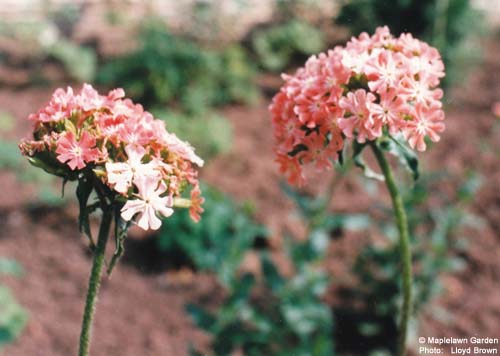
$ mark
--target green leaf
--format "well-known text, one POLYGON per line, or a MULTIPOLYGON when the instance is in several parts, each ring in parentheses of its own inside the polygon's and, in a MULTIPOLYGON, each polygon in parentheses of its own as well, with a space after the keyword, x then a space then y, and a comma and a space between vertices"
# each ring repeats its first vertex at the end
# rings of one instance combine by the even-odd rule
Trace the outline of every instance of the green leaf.
POLYGON ((279 273, 276 267, 267 255, 263 254, 261 257, 262 270, 266 283, 270 288, 272 290, 276 292, 282 287, 284 283, 284 279, 282 277, 279 273))
POLYGON ((384 150, 388 152, 397 157, 400 161, 410 172, 414 181, 418 179, 420 174, 419 169, 418 157, 415 152, 410 148, 403 142, 401 137, 394 137, 389 134, 389 140, 381 140, 378 145, 384 150))
POLYGON ((207 312, 203 309, 197 306, 189 303, 186 307, 187 314, 188 312, 197 326, 207 331, 210 331, 216 320, 215 316, 207 312))
POLYGON ((364 175, 368 178, 375 179, 381 181, 385 181, 384 176, 375 172, 369 167, 367 165, 362 156, 362 152, 367 145, 366 143, 361 144, 354 140, 353 143, 353 160, 356 166, 362 169, 364 175))

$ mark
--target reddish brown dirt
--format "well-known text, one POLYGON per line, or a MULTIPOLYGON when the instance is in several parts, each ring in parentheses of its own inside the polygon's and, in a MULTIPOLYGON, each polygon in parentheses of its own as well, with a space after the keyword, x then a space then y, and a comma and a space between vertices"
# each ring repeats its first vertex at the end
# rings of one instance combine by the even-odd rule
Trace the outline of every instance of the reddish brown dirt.
MULTIPOLYGON (((466 252, 467 267, 463 272, 442 276, 445 292, 423 313, 419 336, 499 336, 500 328, 500 214, 500 171, 498 163, 500 156, 500 122, 493 118, 490 109, 493 102, 500 99, 500 43, 489 41, 487 45, 485 63, 471 76, 469 83, 453 93, 447 113, 447 129, 441 142, 422 155, 425 167, 436 170, 444 169, 459 177, 469 170, 477 170, 483 176, 483 184, 469 210, 483 218, 484 226, 470 238, 470 247, 466 252), (446 311, 446 318, 437 316, 436 307, 446 311)), ((75 354, 90 260, 84 239, 76 237, 76 209, 74 203, 62 210, 28 210, 28 203, 35 201, 34 188, 20 183, 11 172, 0 172, 2 195, 0 202, 0 255, 16 259, 26 270, 25 276, 20 279, 2 277, 31 316, 28 325, 17 341, 5 349, 5 356, 63 356, 75 354)), ((118 356, 155 355, 186 355, 189 343, 206 346, 209 339, 193 325, 184 311, 184 304, 199 299, 210 305, 220 300, 220 290, 211 276, 174 272, 143 273, 140 263, 132 258, 117 267, 112 279, 104 281, 99 302, 92 348, 94 355, 118 356)), ((240 200, 249 199, 256 204, 258 218, 270 227, 274 239, 273 248, 279 248, 279 237, 285 229, 301 233, 301 224, 291 215, 292 205, 279 189, 279 176, 273 162, 271 134, 265 102, 252 108, 231 107, 223 111, 235 127, 233 152, 212 161, 203 172, 204 179, 240 200)), ((11 139, 25 133, 29 126, 23 118, 39 107, 50 95, 51 90, 46 88, 17 91, 0 90, 0 107, 12 113, 19 119, 15 131, 8 135, 11 139)), ((337 280, 349 279, 348 271, 360 247, 368 241, 362 235, 351 235, 332 243, 328 267, 337 280)), ((362 211, 370 206, 372 198, 368 198, 352 175, 341 183, 331 207, 336 211, 362 211)), ((323 189, 328 177, 318 177, 311 184, 311 190, 317 192, 323 189)), ((138 241, 138 233, 132 232, 131 239, 138 241)))

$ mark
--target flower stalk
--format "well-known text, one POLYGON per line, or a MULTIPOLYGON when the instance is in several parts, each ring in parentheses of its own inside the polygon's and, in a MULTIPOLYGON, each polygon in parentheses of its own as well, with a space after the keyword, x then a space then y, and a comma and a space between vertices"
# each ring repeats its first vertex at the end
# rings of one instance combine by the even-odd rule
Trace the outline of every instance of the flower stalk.
POLYGON ((408 326, 412 309, 412 260, 411 255, 409 233, 407 219, 402 199, 400 195, 390 166, 382 150, 378 147, 376 142, 372 142, 371 146, 380 167, 385 178, 385 182, 390 194, 393 206, 394 213, 399 233, 399 240, 400 256, 402 268, 402 276, 403 302, 399 326, 399 333, 397 345, 397 356, 404 356, 406 353, 406 343, 408 326))
POLYGON ((88 288, 81 330, 80 339, 79 356, 87 356, 89 352, 92 322, 96 306, 97 295, 100 287, 101 281, 102 270, 105 258, 105 250, 113 217, 113 210, 110 208, 103 208, 103 213, 96 247, 94 251, 94 255, 92 268, 89 280, 88 288))

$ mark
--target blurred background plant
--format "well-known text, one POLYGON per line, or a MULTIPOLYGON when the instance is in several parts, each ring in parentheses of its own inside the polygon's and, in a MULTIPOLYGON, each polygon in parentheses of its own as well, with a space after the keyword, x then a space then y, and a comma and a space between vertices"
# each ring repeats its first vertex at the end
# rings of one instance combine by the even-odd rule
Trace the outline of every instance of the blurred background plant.
MULTIPOLYGON (((28 319, 28 315, 24 308, 20 305, 18 303, 8 288, 0 284, 0 352, 5 344, 12 342, 20 335, 26 324, 28 319)), ((23 273, 23 269, 16 261, 2 257, 0 257, 0 276, 5 275, 10 275, 16 277, 22 277, 23 273)))
MULTIPOLYGON (((287 255, 293 269, 293 275, 283 275, 267 253, 262 253, 260 259, 260 272, 242 274, 232 279, 226 296, 217 310, 211 312, 198 305, 188 305, 187 309, 198 326, 212 335, 211 349, 215 355, 228 355, 238 351, 246 355, 309 355, 319 356, 334 355, 332 334, 333 320, 330 307, 321 300, 327 288, 329 279, 319 265, 324 255, 324 248, 327 237, 318 231, 304 242, 296 242, 289 238, 287 245, 287 255)), ((191 355, 202 355, 202 353, 192 350, 191 355)))
MULTIPOLYGON (((428 303, 443 291, 441 280, 436 277, 445 273, 458 272, 464 268, 465 262, 462 257, 467 249, 468 234, 481 227, 481 219, 469 212, 467 207, 480 185, 481 179, 476 173, 470 172, 462 183, 456 178, 436 173, 429 173, 421 177, 411 189, 407 189, 403 198, 408 217, 415 270, 413 287, 415 297, 414 316, 423 308, 433 308, 434 315, 446 318, 446 312, 428 303), (435 186, 444 179, 451 180, 458 187, 454 193, 439 192, 435 186)), ((336 330, 335 338, 340 352, 371 355, 389 355, 395 352, 397 331, 397 318, 400 302, 400 258, 397 246, 397 230, 391 218, 391 210, 380 204, 376 209, 383 214, 375 220, 381 233, 378 237, 381 241, 368 243, 360 252, 353 266, 353 272, 356 277, 356 287, 339 286, 340 303, 333 310, 338 322, 343 328, 336 330), (364 342, 358 343, 361 338, 364 342), (386 341, 392 340, 393 344, 386 341)), ((418 329, 417 320, 412 321, 410 334, 416 337, 418 329)), ((369 239, 377 239, 373 235, 369 239)))
POLYGON ((97 67, 97 56, 95 51, 92 47, 74 42, 71 38, 74 24, 78 21, 79 12, 77 8, 71 4, 66 4, 50 13, 44 18, 33 20, 18 19, 11 21, 0 21, 0 64, 4 69, 4 74, 0 78, 7 81, 5 84, 20 86, 25 86, 31 83, 46 83, 55 80, 74 80, 80 82, 93 80, 97 67), (64 70, 60 72, 54 64, 62 66, 64 70))
POLYGON ((112 59, 100 69, 97 78, 99 83, 108 87, 122 86, 130 96, 147 107, 163 106, 176 107, 189 114, 201 116, 208 108, 233 102, 248 103, 256 99, 257 91, 251 80, 255 72, 240 46, 234 45, 219 50, 205 49, 193 40, 172 35, 166 28, 164 23, 154 19, 147 19, 139 33, 139 47, 133 52, 122 57, 112 59))
POLYGON ((325 42, 322 32, 306 22, 293 19, 281 24, 275 24, 267 28, 257 30, 252 36, 252 50, 255 52, 258 62, 263 69, 275 72, 279 72, 290 66, 292 59, 299 61, 299 58, 304 58, 310 55, 320 52, 325 49, 325 42))
POLYGON ((15 174, 17 178, 20 182, 36 186, 36 196, 31 201, 32 204, 56 206, 62 206, 68 197, 61 199, 61 189, 56 184, 57 180, 46 174, 42 170, 35 169, 19 154, 19 150, 17 140, 6 138, 8 134, 11 135, 15 125, 15 118, 8 112, 4 111, 0 111, 0 170, 9 171, 15 174))
POLYGON ((387 25, 393 34, 398 35, 403 32, 412 33, 414 37, 424 40, 438 48, 442 56, 446 69, 445 86, 463 82, 463 74, 469 72, 472 64, 477 63, 481 57, 481 50, 479 39, 485 33, 486 29, 484 13, 472 4, 472 0, 398 0, 390 1, 368 0, 344 0, 336 22, 349 28, 352 34, 356 34, 365 31, 372 33, 377 26, 387 25))

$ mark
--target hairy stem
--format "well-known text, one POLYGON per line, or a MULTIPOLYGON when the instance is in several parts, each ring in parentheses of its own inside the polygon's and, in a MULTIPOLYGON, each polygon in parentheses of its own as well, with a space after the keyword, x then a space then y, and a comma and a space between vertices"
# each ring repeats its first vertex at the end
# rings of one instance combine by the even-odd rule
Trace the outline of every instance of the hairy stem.
POLYGON ((84 313, 80 338, 79 356, 87 356, 89 352, 91 329, 97 296, 101 281, 101 274, 105 256, 105 250, 108 237, 113 216, 111 208, 103 208, 103 214, 96 247, 94 251, 94 255, 92 268, 90 276, 84 313))
POLYGON ((408 325, 412 308, 412 269, 410 243, 407 219, 402 199, 399 193, 389 164, 383 153, 374 142, 371 146, 376 158, 385 178, 385 182, 391 196, 393 207, 399 233, 399 245, 402 270, 403 302, 399 327, 399 334, 397 346, 397 356, 404 356, 406 352, 406 342, 408 325))

